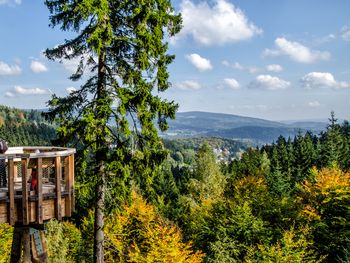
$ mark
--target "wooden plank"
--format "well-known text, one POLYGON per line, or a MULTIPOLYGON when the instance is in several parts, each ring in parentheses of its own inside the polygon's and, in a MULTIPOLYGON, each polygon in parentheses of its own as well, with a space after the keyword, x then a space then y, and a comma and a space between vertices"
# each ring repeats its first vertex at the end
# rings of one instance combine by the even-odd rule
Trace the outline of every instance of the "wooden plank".
POLYGON ((38 158, 36 161, 37 165, 37 195, 38 199, 37 204, 37 214, 36 212, 37 218, 37 223, 39 224, 43 224, 43 200, 42 181, 42 158, 38 158))
POLYGON ((8 188, 9 206, 9 224, 13 226, 15 225, 15 211, 14 192, 14 161, 12 158, 8 160, 8 188))
POLYGON ((71 212, 73 213, 75 210, 75 195, 74 191, 75 169, 74 169, 75 167, 74 162, 75 164, 74 155, 73 153, 71 156, 70 154, 70 173, 71 191, 71 212))
POLYGON ((70 162, 71 164, 71 160, 70 156, 67 156, 65 159, 65 175, 66 187, 66 191, 68 194, 65 199, 66 203, 65 204, 65 216, 71 216, 72 209, 71 208, 71 199, 72 195, 71 188, 71 167, 70 162))
POLYGON ((28 193, 27 174, 28 173, 27 169, 28 163, 28 159, 22 159, 22 201, 22 215, 23 225, 27 225, 29 224, 28 205, 28 193))
POLYGON ((8 222, 7 213, 7 204, 5 203, 0 203, 0 224, 6 223, 8 222))
POLYGON ((59 156, 55 158, 55 181, 56 189, 55 208, 55 215, 56 219, 60 220, 62 219, 61 206, 62 208, 61 201, 61 182, 62 174, 61 157, 59 156))

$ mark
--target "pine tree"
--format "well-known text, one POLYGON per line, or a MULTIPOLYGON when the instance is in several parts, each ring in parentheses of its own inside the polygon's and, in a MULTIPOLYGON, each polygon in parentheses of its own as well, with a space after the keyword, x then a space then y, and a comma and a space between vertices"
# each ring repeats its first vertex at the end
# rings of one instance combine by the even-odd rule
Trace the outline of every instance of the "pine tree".
POLYGON ((86 75, 87 81, 78 90, 63 98, 55 96, 49 102, 50 110, 47 116, 59 124, 58 135, 61 143, 73 142, 80 146, 83 153, 82 162, 91 161, 82 165, 82 170, 94 179, 92 183, 95 187, 95 227, 94 262, 103 262, 105 196, 106 192, 106 179, 109 183, 115 179, 105 177, 119 174, 118 182, 122 184, 131 173, 129 167, 135 167, 136 172, 151 173, 154 167, 166 156, 153 121, 156 119, 161 130, 165 130, 168 126, 166 118, 174 117, 177 106, 174 102, 169 102, 160 98, 156 93, 164 91, 169 87, 167 67, 175 57, 167 54, 167 44, 163 39, 180 31, 181 17, 174 14, 170 1, 156 1, 152 0, 138 1, 87 0, 46 0, 45 2, 51 14, 50 20, 52 27, 60 26, 60 30, 77 32, 77 36, 54 48, 46 50, 46 56, 51 60, 80 59, 77 70, 70 78, 76 81, 86 75), (112 130, 109 124, 113 122, 118 127, 112 130), (129 125, 127 116, 133 119, 133 124, 129 125), (129 126, 135 127, 133 133, 129 126))
POLYGON ((332 167, 335 165, 339 165, 340 164, 342 145, 342 137, 340 129, 340 125, 337 122, 337 120, 333 111, 331 112, 331 116, 329 119, 329 125, 328 123, 326 132, 321 135, 321 140, 323 145, 322 150, 322 154, 323 166, 332 167))

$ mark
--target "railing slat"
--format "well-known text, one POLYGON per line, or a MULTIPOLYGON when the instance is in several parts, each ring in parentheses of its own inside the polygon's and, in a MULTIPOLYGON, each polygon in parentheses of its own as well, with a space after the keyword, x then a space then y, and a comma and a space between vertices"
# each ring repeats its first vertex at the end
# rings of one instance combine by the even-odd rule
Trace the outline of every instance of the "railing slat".
POLYGON ((14 193, 14 161, 12 158, 8 160, 8 188, 9 206, 9 224, 13 226, 15 225, 15 212, 14 193))
POLYGON ((58 155, 55 159, 55 178, 56 190, 55 209, 55 213, 56 219, 61 220, 62 218, 62 213, 61 208, 62 210, 61 199, 61 180, 62 176, 61 157, 59 156, 58 155))
POLYGON ((37 204, 37 209, 36 213, 37 217, 37 223, 39 224, 43 224, 43 200, 42 181, 42 158, 38 158, 36 164, 37 162, 37 182, 38 180, 37 187, 37 195, 38 199, 37 204))
POLYGON ((27 159, 23 159, 21 160, 22 166, 22 215, 23 225, 28 225, 29 223, 28 203, 28 194, 27 175, 27 171, 28 161, 27 159))
POLYGON ((66 189, 67 193, 68 191, 68 196, 66 196, 65 201, 65 216, 71 216, 72 209, 71 208, 72 193, 71 190, 71 167, 70 162, 71 164, 71 159, 68 155, 65 159, 65 171, 66 189))
POLYGON ((74 165, 75 161, 74 158, 74 154, 72 154, 69 156, 70 160, 70 178, 71 196, 71 212, 74 212, 75 210, 75 201, 74 184, 74 175, 75 177, 74 170, 74 165))

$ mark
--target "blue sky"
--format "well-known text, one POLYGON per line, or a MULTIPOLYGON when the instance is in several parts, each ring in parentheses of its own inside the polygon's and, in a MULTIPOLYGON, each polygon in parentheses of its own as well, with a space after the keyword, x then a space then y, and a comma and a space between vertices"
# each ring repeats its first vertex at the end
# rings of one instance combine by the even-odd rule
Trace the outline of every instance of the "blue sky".
MULTIPOLYGON (((350 0, 265 0, 243 0, 239 1, 227 0, 181 0, 172 2, 177 11, 182 13, 184 22, 183 29, 177 37, 170 40, 170 52, 176 55, 176 60, 170 67, 172 87, 163 96, 180 104, 180 111, 190 111, 194 110, 226 113, 257 117, 273 120, 326 119, 333 109, 338 118, 350 119, 349 105, 350 101, 350 0)), ((67 80, 73 71, 75 60, 61 64, 49 61, 42 55, 42 51, 61 42, 73 34, 49 28, 49 13, 42 1, 16 0, 0 0, 0 104, 22 108, 44 108, 52 93, 62 96, 66 96, 71 88, 78 88, 78 84, 67 80)))

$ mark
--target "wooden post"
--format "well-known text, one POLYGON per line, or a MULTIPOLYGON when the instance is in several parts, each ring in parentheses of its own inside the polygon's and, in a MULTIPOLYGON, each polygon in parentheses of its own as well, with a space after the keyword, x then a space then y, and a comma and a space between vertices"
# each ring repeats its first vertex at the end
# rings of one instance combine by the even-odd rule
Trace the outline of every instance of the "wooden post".
POLYGON ((8 161, 8 190, 9 206, 9 222, 11 226, 14 226, 15 224, 15 212, 14 193, 14 162, 13 158, 9 158, 8 161))
POLYGON ((71 212, 74 212, 75 210, 75 200, 74 185, 74 175, 75 177, 74 168, 74 154, 73 154, 71 155, 70 156, 70 174, 71 190, 71 212))
POLYGON ((62 219, 62 215, 61 208, 62 210, 61 199, 61 180, 62 176, 61 157, 59 156, 58 155, 55 159, 55 178, 56 190, 55 209, 55 216, 57 220, 61 220, 62 219))
POLYGON ((23 225, 28 225, 29 223, 28 203, 28 192, 27 177, 27 173, 28 159, 22 159, 22 205, 23 221, 23 225))
POLYGON ((23 262, 26 263, 31 263, 31 259, 30 242, 30 237, 29 228, 25 228, 23 231, 23 262))
POLYGON ((68 195, 65 199, 65 216, 66 216, 70 217, 71 215, 72 210, 71 203, 72 205, 71 198, 72 200, 71 182, 71 160, 70 156, 67 156, 65 159, 65 171, 66 189, 67 193, 68 191, 68 195))
POLYGON ((16 227, 14 227, 12 243, 11 252, 11 258, 10 262, 13 263, 19 263, 21 262, 22 246, 22 231, 20 228, 16 227))
POLYGON ((43 200, 42 181, 42 158, 38 158, 37 161, 37 195, 38 199, 37 204, 37 212, 36 210, 37 219, 36 219, 38 224, 43 224, 43 200))

